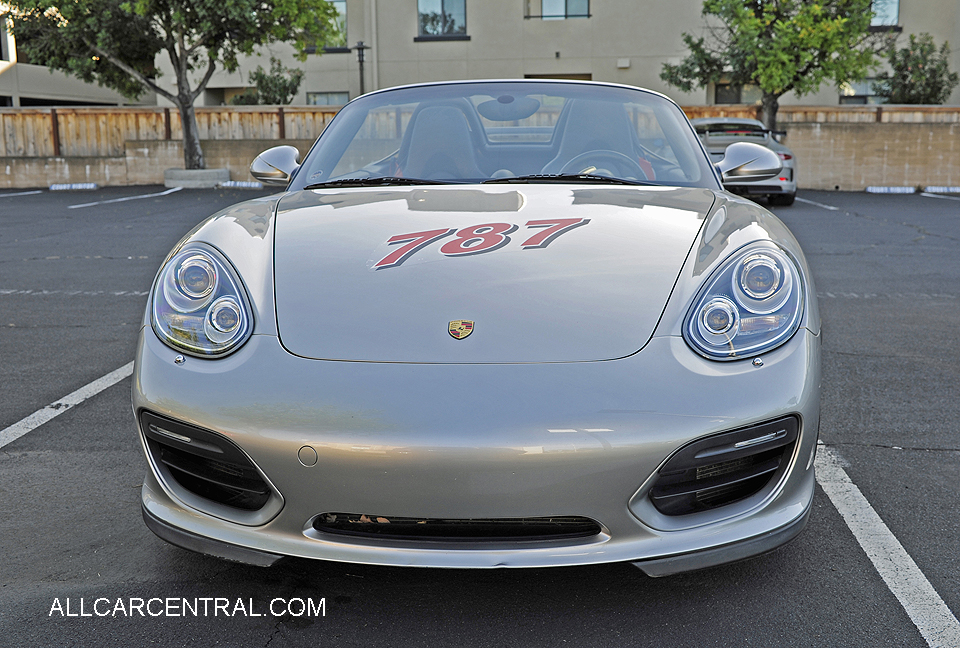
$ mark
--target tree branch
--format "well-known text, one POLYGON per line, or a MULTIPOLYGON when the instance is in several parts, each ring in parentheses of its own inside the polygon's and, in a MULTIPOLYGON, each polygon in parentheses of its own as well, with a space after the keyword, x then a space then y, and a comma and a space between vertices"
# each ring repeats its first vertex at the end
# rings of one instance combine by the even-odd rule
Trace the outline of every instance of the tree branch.
POLYGON ((179 64, 177 77, 178 81, 178 92, 189 92, 189 80, 187 76, 189 65, 189 58, 186 52, 183 29, 181 28, 177 34, 177 50, 179 53, 179 64))
POLYGON ((208 68, 202 80, 195 90, 190 94, 191 102, 196 99, 205 88, 210 80, 216 68, 216 60, 213 56, 209 56, 208 68))
POLYGON ((112 53, 97 46, 84 39, 85 45, 95 54, 105 59, 135 79, 144 86, 151 89, 179 106, 180 102, 176 96, 162 88, 156 83, 132 67, 125 63, 119 58, 112 53))

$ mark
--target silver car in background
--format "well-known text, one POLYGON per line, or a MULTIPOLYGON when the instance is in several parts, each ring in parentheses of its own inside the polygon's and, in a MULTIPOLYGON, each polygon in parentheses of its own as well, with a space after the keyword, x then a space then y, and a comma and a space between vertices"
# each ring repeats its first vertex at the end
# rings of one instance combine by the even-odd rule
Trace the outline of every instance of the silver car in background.
POLYGON ((722 160, 729 144, 740 142, 750 142, 763 146, 776 153, 782 162, 782 173, 765 180, 731 177, 724 180, 724 186, 727 190, 746 196, 766 197, 771 206, 789 206, 795 202, 797 187, 797 177, 796 160, 792 151, 778 141, 777 137, 783 133, 769 131, 759 120, 744 118, 718 118, 693 118, 692 123, 714 162, 722 160))
POLYGON ((170 252, 155 280, 139 337, 132 403, 148 468, 142 491, 143 520, 160 537, 184 548, 264 566, 288 556, 381 565, 471 568, 561 566, 630 561, 653 577, 719 564, 770 551, 798 535, 808 519, 814 492, 813 462, 819 425, 820 320, 809 268, 796 239, 770 211, 723 190, 719 171, 767 179, 781 172, 780 160, 763 147, 735 143, 715 168, 678 105, 656 93, 614 84, 523 80, 437 83, 388 89, 364 95, 341 109, 303 160, 292 146, 261 153, 250 168, 255 177, 283 188, 280 193, 234 205, 199 224, 170 252))

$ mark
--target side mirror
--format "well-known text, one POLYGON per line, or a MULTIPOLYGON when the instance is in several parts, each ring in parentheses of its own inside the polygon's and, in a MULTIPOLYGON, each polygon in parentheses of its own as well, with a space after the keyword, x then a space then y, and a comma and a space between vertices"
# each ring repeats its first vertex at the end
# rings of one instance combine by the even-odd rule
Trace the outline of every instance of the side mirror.
POLYGON ((292 174, 299 166, 300 151, 292 146, 285 145, 272 148, 265 151, 258 155, 250 165, 250 174, 256 179, 266 185, 272 185, 285 186, 289 181, 292 174))
POLYGON ((738 180, 744 181, 763 180, 778 176, 782 169, 782 163, 778 155, 769 149, 754 143, 738 142, 730 145, 726 148, 725 157, 716 164, 724 182, 738 180))

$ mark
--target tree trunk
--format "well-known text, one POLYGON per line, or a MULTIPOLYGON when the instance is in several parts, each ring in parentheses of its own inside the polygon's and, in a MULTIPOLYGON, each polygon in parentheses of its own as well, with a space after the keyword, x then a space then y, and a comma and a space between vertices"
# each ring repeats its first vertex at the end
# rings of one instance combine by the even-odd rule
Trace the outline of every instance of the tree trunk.
POLYGON ((777 122, 777 113, 779 106, 778 99, 779 95, 772 94, 764 92, 762 97, 762 101, 760 109, 759 119, 763 122, 765 128, 772 131, 776 130, 777 122))
POLYGON ((183 135, 184 164, 186 169, 202 169, 206 168, 199 137, 199 130, 192 101, 181 96, 179 108, 183 135))

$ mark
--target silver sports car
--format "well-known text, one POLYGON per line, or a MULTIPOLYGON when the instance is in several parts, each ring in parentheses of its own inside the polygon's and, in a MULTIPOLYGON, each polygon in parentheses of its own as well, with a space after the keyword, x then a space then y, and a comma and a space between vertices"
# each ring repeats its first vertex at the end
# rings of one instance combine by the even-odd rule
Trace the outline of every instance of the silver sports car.
POLYGON ((136 360, 132 403, 149 469, 142 490, 143 519, 156 534, 176 546, 263 566, 288 556, 372 564, 470 568, 559 566, 629 560, 653 577, 733 561, 771 550, 796 536, 806 524, 814 491, 813 462, 819 425, 820 323, 810 272, 796 240, 779 220, 761 207, 722 190, 722 177, 773 177, 782 168, 776 154, 750 143, 733 144, 715 168, 679 106, 657 93, 612 84, 530 80, 439 83, 394 88, 365 95, 345 106, 302 160, 292 146, 270 149, 253 161, 253 176, 285 187, 282 193, 241 203, 212 216, 186 235, 163 262, 151 291, 136 360))
POLYGON ((725 188, 739 195, 756 196, 766 196, 768 203, 773 206, 790 206, 795 202, 797 189, 797 173, 795 156, 792 151, 778 140, 777 136, 785 133, 769 131, 758 119, 715 117, 695 119, 691 122, 712 159, 718 160, 724 159, 726 148, 735 142, 752 142, 770 149, 781 159, 783 167, 781 172, 770 178, 762 179, 729 177, 724 179, 725 188))

